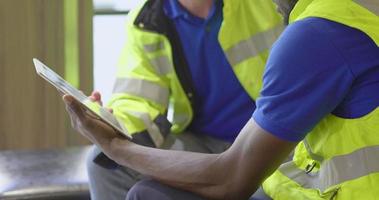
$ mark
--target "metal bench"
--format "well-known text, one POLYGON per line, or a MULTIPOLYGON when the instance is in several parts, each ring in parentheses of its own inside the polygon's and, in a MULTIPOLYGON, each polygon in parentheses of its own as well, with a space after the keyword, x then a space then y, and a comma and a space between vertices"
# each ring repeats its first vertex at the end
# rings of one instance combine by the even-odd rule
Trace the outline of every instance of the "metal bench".
POLYGON ((90 200, 89 194, 88 179, 85 164, 86 160, 86 156, 89 150, 88 146, 84 147, 79 147, 63 149, 28 151, 0 151, 0 199, 3 200, 52 200, 90 200))

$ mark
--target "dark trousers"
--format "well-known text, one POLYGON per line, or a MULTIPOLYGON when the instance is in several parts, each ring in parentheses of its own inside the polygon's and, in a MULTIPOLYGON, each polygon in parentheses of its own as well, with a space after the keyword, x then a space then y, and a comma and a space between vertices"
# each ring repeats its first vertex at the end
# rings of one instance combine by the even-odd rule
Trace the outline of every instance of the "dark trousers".
MULTIPOLYGON (((186 191, 173 188, 165 185, 153 180, 142 180, 133 186, 129 192, 127 196, 126 200, 206 200, 199 196, 186 191)), ((263 190, 259 189, 249 200, 269 200, 270 198, 264 194, 263 190)))

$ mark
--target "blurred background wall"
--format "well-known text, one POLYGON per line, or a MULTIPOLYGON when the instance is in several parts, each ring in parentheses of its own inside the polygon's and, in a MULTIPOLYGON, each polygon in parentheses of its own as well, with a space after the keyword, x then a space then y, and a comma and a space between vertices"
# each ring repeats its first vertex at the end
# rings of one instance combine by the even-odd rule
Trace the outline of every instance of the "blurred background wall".
POLYGON ((32 61, 33 57, 37 58, 52 68, 80 89, 87 93, 93 89, 93 53, 92 26, 93 8, 91 0, 0 0, 0 150, 9 149, 31 149, 57 147, 64 147, 73 145, 86 144, 86 140, 72 130, 60 96, 54 88, 36 75, 32 61))
POLYGON ((129 10, 135 8, 145 0, 0 0, 0 150, 17 149, 32 149, 55 148, 88 144, 86 140, 72 130, 60 96, 56 90, 36 75, 32 61, 34 57, 39 59, 57 72, 72 84, 88 94, 94 89, 102 92, 104 103, 110 98, 115 78, 116 67, 125 39, 125 21, 129 10))

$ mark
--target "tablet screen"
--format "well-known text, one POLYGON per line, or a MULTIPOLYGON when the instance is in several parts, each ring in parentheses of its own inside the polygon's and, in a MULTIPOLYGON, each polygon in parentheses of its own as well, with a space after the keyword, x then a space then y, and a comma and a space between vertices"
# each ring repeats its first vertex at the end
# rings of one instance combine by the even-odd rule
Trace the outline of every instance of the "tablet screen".
POLYGON ((71 85, 56 73, 37 59, 34 58, 33 60, 37 74, 38 74, 57 88, 57 89, 66 94, 70 94, 90 111, 109 125, 116 129, 124 135, 129 138, 131 138, 130 134, 128 134, 127 130, 124 126, 122 122, 119 120, 111 113, 105 108, 101 106, 97 103, 93 102, 86 96, 80 91, 71 85))

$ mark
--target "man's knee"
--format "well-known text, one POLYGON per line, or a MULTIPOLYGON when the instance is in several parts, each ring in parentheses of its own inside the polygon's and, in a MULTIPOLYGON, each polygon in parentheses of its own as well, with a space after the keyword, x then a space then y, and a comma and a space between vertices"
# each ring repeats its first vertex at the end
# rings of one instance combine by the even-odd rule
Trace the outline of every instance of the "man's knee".
POLYGON ((165 185, 153 180, 142 180, 133 186, 129 191, 126 200, 178 200, 176 199, 185 200, 203 200, 203 198, 189 192, 173 188, 169 186, 165 185))
MULTIPOLYGON (((92 181, 103 182, 103 180, 104 180, 114 176, 116 170, 110 170, 104 167, 99 165, 99 164, 94 162, 95 159, 99 157, 98 156, 101 152, 101 150, 97 147, 94 145, 90 150, 86 158, 86 166, 87 172, 91 186, 92 184, 96 184, 92 181)), ((102 184, 100 183, 95 183, 98 184, 102 184)))
POLYGON ((95 174, 97 174, 93 172, 96 171, 99 169, 97 165, 93 162, 96 157, 97 157, 100 152, 99 148, 95 147, 97 146, 92 146, 88 154, 87 155, 86 162, 86 166, 88 173, 88 175, 95 174))
POLYGON ((138 182, 130 189, 126 198, 126 200, 142 200, 157 199, 156 196, 157 190, 154 189, 155 181, 147 180, 143 180, 138 182))

